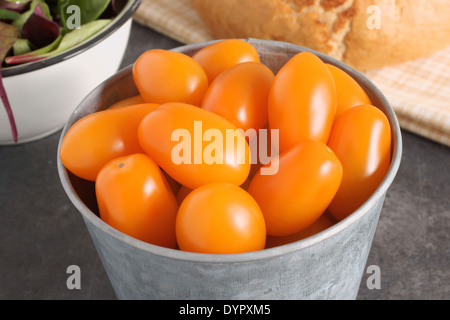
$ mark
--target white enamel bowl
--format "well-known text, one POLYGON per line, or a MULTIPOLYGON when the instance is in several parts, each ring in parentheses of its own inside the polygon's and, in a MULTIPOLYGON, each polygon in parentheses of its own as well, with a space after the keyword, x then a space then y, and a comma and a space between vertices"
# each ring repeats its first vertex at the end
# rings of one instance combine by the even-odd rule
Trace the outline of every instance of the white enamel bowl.
MULTIPOLYGON (((75 108, 87 94, 103 81, 117 72, 125 52, 131 30, 132 16, 142 0, 129 0, 119 15, 105 28, 85 42, 59 55, 39 61, 2 69, 3 82, 14 116, 18 133, 18 143, 31 142, 49 135, 61 129, 75 108)), ((12 133, 7 114, 2 102, 0 100, 0 145, 14 144, 12 133)))

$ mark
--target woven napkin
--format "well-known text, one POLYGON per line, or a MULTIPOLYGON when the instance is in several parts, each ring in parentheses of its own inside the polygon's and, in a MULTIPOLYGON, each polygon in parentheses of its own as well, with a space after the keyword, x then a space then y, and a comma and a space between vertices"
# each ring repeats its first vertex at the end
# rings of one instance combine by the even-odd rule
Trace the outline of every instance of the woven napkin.
MULTIPOLYGON (((396 112, 401 127, 407 130, 445 145, 450 146, 450 48, 427 57, 418 59, 393 66, 365 72, 366 76, 373 81, 384 94, 396 112)), ((134 17, 135 21, 151 28, 173 39, 185 44, 211 40, 213 38, 188 0, 143 0, 134 17)))

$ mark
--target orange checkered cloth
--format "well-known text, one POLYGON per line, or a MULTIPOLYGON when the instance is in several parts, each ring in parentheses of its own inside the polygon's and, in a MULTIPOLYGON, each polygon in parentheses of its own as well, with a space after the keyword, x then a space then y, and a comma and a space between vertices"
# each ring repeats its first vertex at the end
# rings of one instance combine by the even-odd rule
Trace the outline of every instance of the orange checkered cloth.
MULTIPOLYGON (((394 66, 365 72, 366 76, 373 81, 384 94, 394 109, 396 113, 402 128, 442 144, 450 146, 450 47, 428 57, 418 59, 394 66)), ((134 17, 135 21, 151 28, 173 39, 185 44, 211 40, 213 38, 191 5, 190 0, 143 0, 134 17)))

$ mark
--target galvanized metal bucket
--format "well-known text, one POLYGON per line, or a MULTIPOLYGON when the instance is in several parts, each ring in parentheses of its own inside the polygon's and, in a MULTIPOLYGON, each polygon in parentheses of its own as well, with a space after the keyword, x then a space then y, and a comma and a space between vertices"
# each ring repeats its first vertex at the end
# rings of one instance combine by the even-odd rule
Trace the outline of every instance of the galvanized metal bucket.
MULTIPOLYGON (((394 179, 400 165, 402 149, 401 132, 395 113, 381 92, 362 74, 332 58, 309 49, 282 42, 248 39, 257 49, 263 62, 275 72, 297 52, 311 51, 328 63, 338 66, 353 76, 366 91, 374 104, 382 110, 388 118, 392 129, 392 164, 383 182, 366 203, 348 217, 324 231, 302 240, 278 247, 248 253, 219 255, 193 253, 164 248, 139 241, 112 228, 99 218, 94 191, 94 184, 77 178, 65 169, 58 156, 58 169, 62 185, 71 201, 81 214, 94 242, 118 299, 310 299, 352 299, 356 298, 386 193, 394 179)), ((81 117, 104 108, 119 100, 138 94, 133 82, 131 66, 124 69, 101 84, 84 99, 71 116, 62 132, 61 140, 69 128, 81 117)), ((191 55, 212 42, 207 42, 179 47, 173 50, 191 55)))

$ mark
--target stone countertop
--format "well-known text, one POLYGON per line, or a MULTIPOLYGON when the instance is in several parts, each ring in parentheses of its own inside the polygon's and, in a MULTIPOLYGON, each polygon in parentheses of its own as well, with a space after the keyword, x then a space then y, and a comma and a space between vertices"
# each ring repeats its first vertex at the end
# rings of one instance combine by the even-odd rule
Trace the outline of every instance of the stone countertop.
MULTIPOLYGON (((61 131, 38 141, 15 146, 0 146, 0 300, 55 299, 117 299, 81 216, 69 200, 60 183, 56 166, 57 148, 61 131), (69 290, 66 285, 68 275, 67 268, 72 265, 80 266, 81 273, 81 289, 69 290)), ((381 289, 368 289, 367 282, 371 273, 367 271, 362 278, 358 299, 365 300, 422 299, 450 299, 450 148, 438 144, 403 130, 404 149, 401 167, 394 182, 388 191, 366 266, 377 265, 380 269, 381 289)), ((170 49, 181 44, 134 22, 131 36, 122 67, 132 64, 143 51, 154 48, 170 49)))

